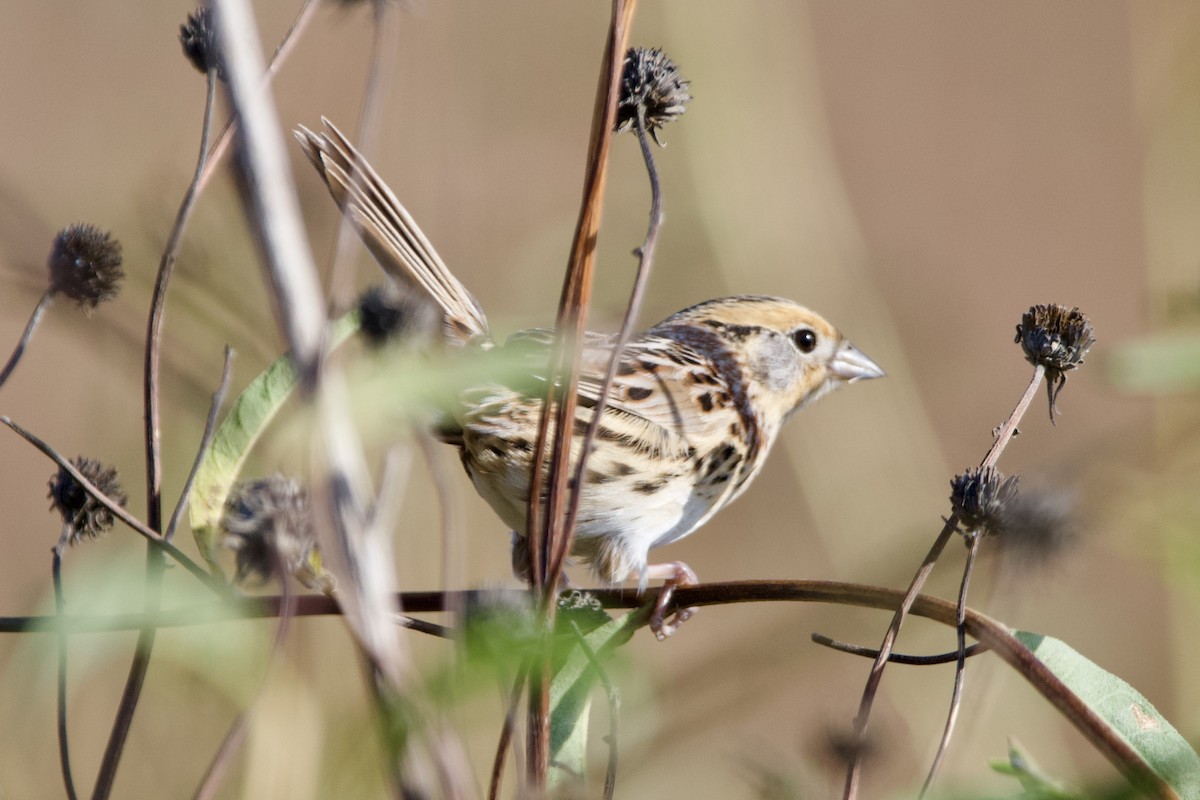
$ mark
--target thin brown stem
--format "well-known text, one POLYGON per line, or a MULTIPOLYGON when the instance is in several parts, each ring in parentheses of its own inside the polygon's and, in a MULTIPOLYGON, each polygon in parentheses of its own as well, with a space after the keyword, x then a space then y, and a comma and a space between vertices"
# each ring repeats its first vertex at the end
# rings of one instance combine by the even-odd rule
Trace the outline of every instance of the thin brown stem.
MULTIPOLYGON (((945 664, 958 661, 960 654, 968 658, 987 652, 987 648, 978 643, 976 643, 959 650, 924 656, 894 653, 889 656, 889 662, 903 665, 920 666, 931 666, 945 664)), ((874 659, 878 656, 878 650, 836 640, 819 633, 814 633, 809 637, 814 643, 835 650, 852 655, 874 659)))
POLYGON ((290 630, 291 622, 295 615, 295 596, 290 587, 285 565, 277 552, 275 558, 275 568, 281 584, 280 612, 264 672, 254 697, 249 704, 235 719, 214 756, 204 777, 194 795, 195 800, 210 800, 220 788, 236 755, 244 742, 250 716, 266 690, 268 676, 272 674, 282 652, 283 645, 290 630))
MULTIPOLYGON (((581 207, 556 321, 556 333, 550 365, 550 374, 533 455, 527 516, 527 533, 530 542, 531 580, 540 594, 540 610, 546 632, 551 627, 556 608, 553 600, 561 573, 550 572, 554 552, 568 551, 571 532, 565 528, 565 504, 581 356, 592 283, 611 141, 618 99, 622 62, 637 0, 613 0, 610 26, 604 52, 593 115, 581 207), (547 452, 549 456, 545 516, 542 520, 542 471, 547 452), (548 449, 549 437, 553 418, 553 444, 548 449)), ((531 791, 538 792, 545 786, 550 750, 549 665, 546 661, 531 669, 527 759, 531 791)))
POLYGON ((54 289, 46 289, 35 308, 18 342, 4 367, 0 372, 0 387, 2 387, 15 369, 31 339, 45 311, 54 297, 54 289))
POLYGON ((951 739, 961 704, 961 699, 965 673, 966 646, 965 641, 965 618, 967 607, 966 603, 970 581, 982 536, 976 533, 969 536, 968 552, 957 601, 956 620, 956 633, 958 642, 955 677, 948 714, 938 749, 919 796, 922 798, 926 796, 941 767, 951 739))
POLYGON ((586 464, 608 400, 609 392, 626 345, 631 337, 643 300, 651 269, 659 235, 665 217, 659 175, 647 135, 644 104, 637 107, 637 123, 636 132, 648 176, 651 193, 651 206, 647 232, 641 246, 634 251, 639 259, 634 283, 624 316, 606 368, 588 426, 582 441, 581 448, 573 479, 576 490, 571 493, 561 546, 556 549, 550 570, 550 575, 561 575, 573 536, 584 479, 586 464))
MULTIPOLYGON (((277 46, 262 79, 269 83, 292 51, 313 16, 312 12, 320 5, 316 0, 304 0, 299 12, 277 46)), ((231 117, 223 126, 208 154, 205 167, 202 171, 197 186, 197 191, 202 192, 227 153, 237 128, 237 117, 231 117)))
MULTIPOLYGON (((872 706, 883 676, 883 672, 905 618, 946 544, 957 528, 958 520, 951 514, 914 576, 887 630, 864 687, 859 708, 854 721, 854 737, 860 744, 864 737, 872 706)), ((1023 395, 1011 414, 996 434, 992 445, 981 463, 981 468, 995 465, 1008 443, 1012 439, 1044 376, 1044 367, 1038 364, 1023 395)), ((857 747, 853 751, 847 770, 843 798, 849 800, 856 797, 861 770, 861 755, 863 748, 857 747)))
POLYGON ((224 353, 222 374, 216 390, 213 394, 201 439, 191 468, 188 474, 178 500, 169 521, 163 537, 165 541, 171 541, 188 503, 196 475, 206 455, 216 429, 217 416, 227 394, 231 378, 233 351, 227 344, 224 353))
MULTIPOLYGON (((1003 624, 968 608, 963 616, 966 633, 997 654, 1040 693, 1134 784, 1161 798, 1177 798, 1175 791, 1151 769, 1141 756, 1077 696, 1003 624)), ((683 607, 765 602, 817 602, 893 611, 905 595, 898 590, 867 585, 822 581, 759 581, 702 584, 676 588, 674 603, 683 607)), ((278 616, 282 603, 280 597, 265 597, 162 613, 149 620, 143 615, 120 615, 112 617, 63 616, 0 618, 0 632, 94 632, 138 629, 149 624, 160 627, 206 624, 237 619, 278 616)), ((396 598, 396 604, 420 613, 439 612, 479 597, 484 590, 462 593, 426 592, 405 593, 396 598)), ((957 604, 920 594, 911 601, 911 613, 950 626, 957 626, 957 604)), ((647 600, 632 589, 589 589, 606 608, 642 608, 647 600)), ((305 595, 296 598, 296 616, 340 614, 336 601, 323 595, 305 595)), ((494 590, 486 593, 494 599, 494 590)))
MULTIPOLYGON (((395 73, 396 46, 387 46, 399 15, 391 3, 371 3, 373 25, 366 87, 357 125, 358 147, 350 163, 348 182, 352 188, 349 192, 368 191, 362 165, 375 155, 382 109, 382 99, 387 96, 387 79, 395 73)), ((353 227, 350 214, 343 214, 336 230, 329 284, 330 307, 340 310, 347 307, 352 300, 355 281, 355 248, 347 234, 353 227)))
MULTIPOLYGON (((199 153, 193 175, 177 213, 159 264, 147 326, 144 360, 143 398, 144 402, 144 440, 146 464, 147 524, 152 531, 162 533, 161 485, 162 481, 160 407, 160 352, 166 297, 184 230, 193 210, 209 144, 217 81, 216 68, 210 68, 206 77, 206 90, 199 153)), ((101 763, 93 793, 94 800, 106 800, 110 795, 117 770, 144 684, 156 637, 156 629, 149 627, 140 631, 122 695, 101 763)), ((165 564, 161 550, 149 546, 146 558, 145 603, 148 613, 156 610, 160 604, 162 578, 165 564)))
POLYGON ((7 426, 39 450, 69 474, 87 494, 97 500, 118 519, 145 538, 153 547, 170 556, 223 599, 231 596, 229 588, 173 545, 163 539, 161 535, 133 516, 96 486, 71 463, 41 439, 23 428, 6 416, 0 416, 0 423, 7 426))
MULTIPOLYGON (((67 632, 60 630, 57 637, 57 686, 56 699, 57 705, 56 722, 60 763, 65 792, 69 800, 77 800, 77 795, 73 777, 69 752, 69 738, 67 720, 67 704, 68 700, 67 683, 68 654, 67 649, 67 632)), ((65 605, 61 578, 62 556, 71 532, 70 525, 64 524, 63 534, 59 542, 52 550, 52 579, 55 603, 55 617, 60 619, 64 613, 65 605)))
POLYGON ((521 668, 515 678, 508 697, 505 715, 493 760, 493 764, 489 783, 488 800, 498 800, 503 777, 504 766, 509 752, 512 748, 516 724, 517 712, 525 684, 528 668, 521 668))

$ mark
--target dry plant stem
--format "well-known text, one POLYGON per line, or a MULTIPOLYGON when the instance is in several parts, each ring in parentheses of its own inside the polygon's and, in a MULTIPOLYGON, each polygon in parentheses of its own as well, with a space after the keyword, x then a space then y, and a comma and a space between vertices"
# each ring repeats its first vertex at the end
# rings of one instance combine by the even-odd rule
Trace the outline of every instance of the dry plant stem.
MULTIPOLYGON (((487 798, 491 800, 498 800, 503 776, 504 766, 508 753, 512 748, 513 736, 516 725, 517 710, 523 690, 528 669, 523 667, 518 672, 510 691, 504 720, 494 756, 487 798)), ((523 792, 517 792, 517 796, 522 796, 523 792)))
MULTIPOLYGON (((554 598, 562 571, 550 572, 550 555, 560 549, 568 552, 573 531, 564 528, 564 505, 577 396, 581 343, 585 329, 595 263, 595 254, 624 54, 637 0, 613 0, 611 20, 600 73, 585 172, 583 198, 556 322, 556 333, 550 365, 550 375, 532 461, 527 519, 533 586, 540 592, 541 614, 547 633, 552 625, 555 608, 554 598), (547 486, 546 519, 540 520, 542 473, 552 412, 555 420, 547 486)), ((537 793, 545 786, 550 750, 550 714, 549 701, 550 667, 548 658, 531 668, 527 759, 530 790, 537 793)))
POLYGON ((231 378, 231 370, 233 354, 232 348, 227 345, 224 351, 222 375, 217 388, 212 397, 203 433, 191 468, 189 472, 164 534, 165 541, 171 541, 186 508, 196 475, 210 446, 215 431, 218 414, 227 394, 231 378))
MULTIPOLYGON (((888 659, 890 663, 915 666, 928 666, 939 665, 957 661, 960 656, 960 650, 925 656, 892 653, 888 659)), ((814 633, 810 637, 814 643, 843 653, 875 659, 878 655, 878 650, 851 644, 833 639, 822 634, 814 633)), ((987 648, 976 643, 964 648, 961 652, 962 656, 968 658, 987 652, 987 648)))
MULTIPOLYGON (((56 719, 60 764, 65 791, 69 800, 78 800, 73 778, 69 752, 69 739, 67 721, 67 632, 59 631, 57 638, 57 710, 56 719)), ((70 526, 64 524, 63 533, 58 544, 52 550, 52 579, 55 602, 55 616, 60 619, 64 612, 64 601, 61 576, 62 555, 67 545, 67 541, 71 532, 70 526)))
MULTIPOLYGON (((319 4, 316 0, 304 0, 300 10, 277 46, 262 79, 268 84, 295 46, 319 4)), ((227 153, 237 126, 237 117, 232 117, 225 123, 208 153, 206 165, 200 176, 197 186, 197 193, 202 192, 227 153)))
POLYGON ((280 613, 262 679, 249 705, 238 714, 214 756, 204 777, 194 795, 195 800, 210 800, 220 788, 234 759, 244 742, 250 716, 266 689, 267 681, 278 661, 295 613, 295 596, 289 585, 286 568, 281 559, 276 554, 275 573, 281 577, 280 613))
MULTIPOLYGON (((162 532, 160 392, 160 352, 166 296, 184 229, 194 207, 200 175, 203 171, 209 145, 217 79, 215 69, 210 68, 207 76, 200 148, 194 173, 177 213, 159 264, 148 321, 145 348, 143 386, 147 496, 147 525, 154 532, 162 532)), ((141 630, 98 774, 92 797, 101 800, 110 796, 116 772, 145 680, 156 637, 156 628, 148 627, 141 630)), ((159 608, 165 563, 160 549, 148 547, 146 560, 145 603, 148 613, 159 608)), ((162 541, 169 543, 171 537, 165 536, 162 541)))
POLYGON ((970 581, 982 536, 978 532, 970 535, 967 556, 957 601, 956 620, 956 632, 958 643, 955 677, 950 705, 943 733, 934 759, 919 796, 922 798, 926 796, 941 767, 951 739, 960 707, 965 673, 965 619, 967 595, 970 581))
POLYGON ((585 331, 595 262, 595 251, 601 219, 609 153, 619 93, 622 59, 637 0, 613 0, 611 20, 600 72, 585 169, 583 196, 556 319, 556 334, 550 361, 550 373, 533 454, 527 515, 527 533, 530 543, 531 575, 535 590, 550 586, 543 599, 547 614, 553 614, 553 604, 546 601, 556 588, 548 573, 553 538, 562 534, 562 513, 574 413, 577 401, 578 369, 581 354, 579 344, 585 331), (547 487, 546 520, 541 519, 542 474, 553 417, 554 431, 547 487))
MULTIPOLYGON (((643 244, 634 252, 638 257, 638 264, 634 283, 623 320, 599 389, 595 406, 581 445, 581 451, 574 473, 574 486, 582 487, 587 461, 606 405, 610 388, 625 348, 634 331, 634 326, 639 315, 650 273, 659 233, 664 220, 664 213, 660 181, 646 131, 644 106, 639 105, 636 131, 647 172, 651 191, 651 207, 648 228, 643 244)), ((581 492, 572 491, 564 530, 568 534, 562 537, 560 546, 554 554, 550 569, 551 574, 561 574, 569 551, 569 540, 573 535, 581 492)))
MULTIPOLYGON (((874 662, 865 684, 858 711, 854 721, 854 738, 860 742, 865 733, 872 705, 882 678, 883 672, 904 620, 946 544, 957 528, 957 519, 952 515, 945 524, 910 583, 909 587, 896 611, 880 646, 879 653, 874 662)), ((980 465, 981 469, 994 466, 1008 443, 1015 434, 1017 427, 1027 410, 1044 376, 1045 368, 1038 364, 1023 395, 1012 412, 996 434, 992 445, 980 465)), ((856 797, 861 770, 861 754, 864 748, 858 747, 854 749, 847 770, 843 798, 849 800, 856 797)))
POLYGON ((247 0, 213 0, 219 43, 225 58, 228 97, 239 120, 240 161, 237 173, 242 190, 242 200, 258 245, 273 300, 276 321, 289 348, 301 398, 312 398, 317 382, 325 328, 325 309, 311 254, 308 250, 300 210, 283 142, 282 131, 267 87, 257 39, 257 27, 247 0))
MULTIPOLYGON (((357 157, 351 160, 349 182, 355 189, 365 189, 360 163, 375 154, 383 99, 386 95, 386 81, 395 71, 396 47, 387 45, 399 14, 391 3, 372 2, 370 7, 374 18, 366 88, 357 126, 358 136, 357 157)), ((334 242, 329 296, 332 309, 343 309, 352 304, 354 295, 356 240, 346 235, 354 227, 348 214, 343 214, 337 227, 334 242)))
MULTIPOLYGON (((1123 739, 1114 735, 1108 725, 1089 709, 1001 623, 967 608, 964 623, 966 633, 994 652, 1032 685, 1135 785, 1157 797, 1176 798, 1176 794, 1123 739)), ((680 606, 708 606, 760 602, 818 602, 892 611, 906 595, 898 590, 859 584, 822 581, 768 581, 762 580, 704 584, 677 588, 674 603, 680 606)), ((0 632, 51 633, 102 632, 139 629, 149 624, 159 627, 174 627, 277 616, 282 606, 280 597, 266 597, 160 613, 150 620, 143 615, 86 616, 82 615, 0 618, 0 632)), ((395 601, 414 612, 434 613, 480 597, 483 592, 406 592, 395 601)), ((957 624, 958 610, 955 603, 920 594, 910 602, 911 613, 952 627, 957 624)), ((635 609, 644 607, 647 599, 631 589, 599 589, 590 591, 607 608, 635 609)), ((296 597, 296 617, 339 614, 337 602, 321 594, 296 597)))
POLYGON ((54 297, 54 291, 48 288, 43 294, 33 312, 23 332, 21 337, 0 374, 0 388, 4 385, 23 355, 25 350, 45 311, 54 297))
MULTIPOLYGON (((440 524, 440 536, 442 544, 442 564, 441 569, 443 586, 461 585, 466 582, 465 576, 466 553, 462 547, 466 539, 466 531, 460 511, 462 505, 455 489, 455 483, 451 478, 442 457, 443 453, 439 446, 425 430, 414 429, 412 433, 421 453, 437 499, 440 524)), ((457 608, 450 612, 459 618, 466 608, 457 608)))
POLYGON ((41 439, 26 430, 6 416, 0 416, 0 421, 29 442, 69 474, 85 491, 108 509, 114 516, 143 537, 155 548, 170 556, 222 599, 232 597, 228 587, 209 573, 172 544, 164 540, 160 534, 132 516, 120 505, 116 503, 84 476, 77 468, 41 439))

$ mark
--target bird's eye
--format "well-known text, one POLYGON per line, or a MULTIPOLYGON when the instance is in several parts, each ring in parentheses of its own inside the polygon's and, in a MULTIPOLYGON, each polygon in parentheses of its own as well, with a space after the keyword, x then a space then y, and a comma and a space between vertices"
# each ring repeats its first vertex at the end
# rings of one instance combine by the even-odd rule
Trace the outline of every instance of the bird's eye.
POLYGON ((793 332, 792 337, 796 347, 803 353, 809 353, 813 351, 817 344, 817 336, 815 332, 808 328, 802 328, 793 332))

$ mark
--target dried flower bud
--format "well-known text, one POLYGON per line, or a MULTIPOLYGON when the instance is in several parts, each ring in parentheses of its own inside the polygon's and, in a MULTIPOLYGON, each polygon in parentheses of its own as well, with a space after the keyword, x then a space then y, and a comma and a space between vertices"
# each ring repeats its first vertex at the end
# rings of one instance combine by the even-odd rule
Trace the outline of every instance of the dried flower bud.
MULTIPOLYGON (((111 528, 115 520, 111 511, 90 495, 78 481, 65 469, 61 468, 49 481, 49 495, 52 509, 57 509, 61 515, 65 526, 70 530, 65 532, 66 543, 73 546, 84 540, 97 538, 111 528)), ((72 460, 71 464, 106 496, 122 507, 127 503, 127 496, 120 486, 117 470, 97 460, 80 456, 72 460)))
POLYGON ((687 104, 692 98, 688 91, 690 82, 682 78, 677 67, 661 49, 631 48, 626 52, 614 129, 618 133, 637 129, 639 122, 639 108, 647 130, 661 147, 662 143, 658 138, 658 129, 684 113, 687 104))
POLYGON ((1066 373, 1082 364, 1084 357, 1095 342, 1094 330, 1089 320, 1078 309, 1053 304, 1033 306, 1023 314, 1021 323, 1016 326, 1015 342, 1020 344, 1029 363, 1044 366, 1046 372, 1050 417, 1053 424, 1057 397, 1067 380, 1066 373))
POLYGON ((308 495, 295 479, 277 473, 266 478, 243 482, 234 487, 227 502, 221 524, 226 534, 223 545, 236 551, 237 572, 236 579, 241 583, 252 576, 261 582, 279 576, 280 570, 295 577, 307 587, 327 592, 332 589, 332 578, 323 569, 316 544, 308 495))
POLYGON ((372 346, 379 347, 400 336, 412 335, 425 338, 435 330, 436 312, 432 304, 414 292, 406 291, 394 283, 371 286, 359 297, 358 306, 361 331, 372 346))
POLYGON ((1005 477, 993 467, 981 469, 968 469, 951 481, 952 492, 950 499, 953 511, 963 529, 970 533, 980 532, 994 534, 1002 531, 1005 512, 1017 494, 1018 476, 1005 477))
POLYGON ((218 43, 212 11, 208 6, 199 8, 187 17, 185 24, 181 26, 179 38, 185 55, 199 72, 207 74, 211 69, 215 69, 219 78, 225 80, 225 70, 218 43))
POLYGON ((63 229, 57 234, 48 261, 51 292, 64 294, 89 311, 103 301, 113 298, 118 294, 120 281, 124 278, 120 243, 107 232, 88 224, 76 224, 63 229))

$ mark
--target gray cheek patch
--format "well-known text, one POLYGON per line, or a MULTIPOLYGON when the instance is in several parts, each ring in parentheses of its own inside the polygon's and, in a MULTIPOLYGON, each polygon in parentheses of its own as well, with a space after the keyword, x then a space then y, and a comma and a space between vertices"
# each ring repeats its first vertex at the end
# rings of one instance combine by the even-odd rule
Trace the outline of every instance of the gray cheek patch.
POLYGON ((773 390, 781 391, 795 384, 803 371, 802 363, 794 346, 788 339, 778 336, 772 336, 761 342, 752 358, 751 366, 756 378, 773 390))

